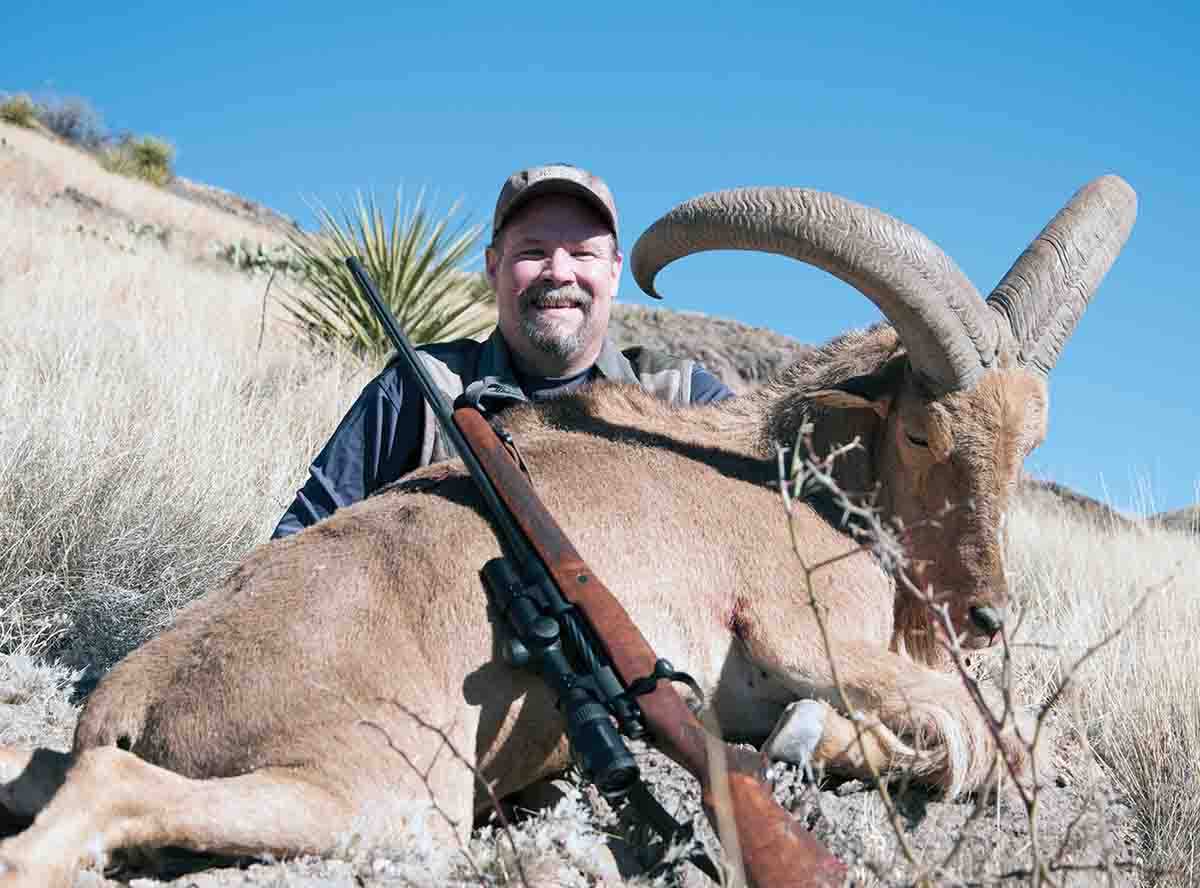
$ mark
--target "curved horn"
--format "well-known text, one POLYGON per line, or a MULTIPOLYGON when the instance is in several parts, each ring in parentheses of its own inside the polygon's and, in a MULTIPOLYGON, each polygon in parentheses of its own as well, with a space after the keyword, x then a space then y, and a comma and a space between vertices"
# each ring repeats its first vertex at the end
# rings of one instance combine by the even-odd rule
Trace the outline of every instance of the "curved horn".
POLYGON ((996 357, 1000 336, 997 320, 968 279, 946 255, 921 233, 884 213, 831 194, 798 188, 742 188, 702 195, 677 206, 648 229, 636 242, 632 255, 633 276, 642 290, 657 298, 653 285, 657 273, 673 260, 698 252, 717 249, 755 250, 781 254, 817 266, 846 281, 874 302, 897 330, 913 365, 938 392, 970 388, 996 357))
POLYGON ((1095 179, 1079 190, 1021 255, 988 298, 988 305, 1007 321, 1017 345, 1017 359, 1024 365, 1032 365, 1043 373, 1049 373, 1095 291, 1127 239, 1137 216, 1137 196, 1131 187, 1119 176, 1109 175, 1095 179))

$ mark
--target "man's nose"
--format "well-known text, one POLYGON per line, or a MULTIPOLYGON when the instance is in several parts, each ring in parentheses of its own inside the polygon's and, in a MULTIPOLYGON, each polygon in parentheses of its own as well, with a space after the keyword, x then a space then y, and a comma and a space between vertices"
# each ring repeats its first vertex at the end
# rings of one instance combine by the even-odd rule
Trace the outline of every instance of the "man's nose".
POLYGON ((551 252, 547 259, 546 266, 542 274, 557 286, 572 283, 574 279, 574 265, 573 258, 567 250, 560 248, 551 252))

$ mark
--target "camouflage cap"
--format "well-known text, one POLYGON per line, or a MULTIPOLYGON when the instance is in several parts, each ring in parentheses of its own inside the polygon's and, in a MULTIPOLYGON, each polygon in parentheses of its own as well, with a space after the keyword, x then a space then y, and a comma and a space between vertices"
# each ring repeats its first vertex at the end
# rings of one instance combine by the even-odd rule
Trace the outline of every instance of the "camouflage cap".
POLYGON ((563 163, 556 163, 525 169, 515 173, 508 178, 502 188, 496 204, 493 221, 493 238, 518 208, 535 197, 551 193, 562 193, 577 197, 587 202, 598 210, 613 232, 614 236, 618 235, 617 211, 611 192, 603 180, 574 165, 563 163))

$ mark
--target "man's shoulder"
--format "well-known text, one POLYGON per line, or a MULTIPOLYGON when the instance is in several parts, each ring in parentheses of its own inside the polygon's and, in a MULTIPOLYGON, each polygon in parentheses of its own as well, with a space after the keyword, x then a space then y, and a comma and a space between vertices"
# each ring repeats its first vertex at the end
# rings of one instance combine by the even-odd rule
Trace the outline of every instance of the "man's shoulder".
MULTIPOLYGON (((441 342, 424 344, 415 348, 418 354, 431 358, 459 374, 465 366, 473 365, 484 343, 474 339, 467 338, 441 342)), ((394 376, 403 371, 404 365, 398 353, 391 357, 380 376, 394 376)))
POLYGON ((622 349, 623 354, 630 363, 646 388, 662 396, 662 389, 670 393, 671 398, 680 397, 684 402, 693 404, 714 402, 733 396, 733 392, 713 374, 705 368, 700 361, 665 351, 639 346, 622 349), (677 374, 679 378, 677 383, 670 378, 677 374))
POLYGON ((652 374, 671 369, 681 369, 694 362, 687 358, 664 351, 638 345, 622 349, 622 353, 639 375, 648 373, 652 374))
MULTIPOLYGON (((459 339, 444 342, 425 344, 415 349, 426 371, 436 386, 452 399, 462 392, 465 385, 477 376, 484 343, 473 339, 459 339)), ((404 361, 396 353, 370 384, 382 390, 393 400, 399 401, 404 391, 417 383, 404 361)))
POLYGON ((445 363, 460 361, 466 358, 474 357, 484 345, 484 341, 468 338, 428 344, 419 347, 417 351, 427 354, 445 363))

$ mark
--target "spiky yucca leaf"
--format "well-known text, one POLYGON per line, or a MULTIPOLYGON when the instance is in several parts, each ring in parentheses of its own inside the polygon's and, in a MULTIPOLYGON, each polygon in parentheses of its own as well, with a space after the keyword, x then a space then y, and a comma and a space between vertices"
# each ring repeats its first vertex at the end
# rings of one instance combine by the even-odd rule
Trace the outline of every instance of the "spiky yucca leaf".
POLYGON ((291 323, 310 341, 345 347, 357 353, 377 357, 389 352, 392 346, 345 265, 345 256, 356 255, 374 280, 383 299, 410 340, 416 345, 477 335, 495 325, 494 299, 484 274, 464 270, 465 260, 480 238, 482 226, 451 225, 459 205, 455 204, 442 218, 432 218, 420 193, 411 206, 405 207, 398 190, 390 226, 373 196, 358 195, 353 210, 342 210, 339 218, 322 206, 315 207, 322 225, 319 234, 293 234, 290 239, 306 274, 302 290, 280 297, 291 323))

